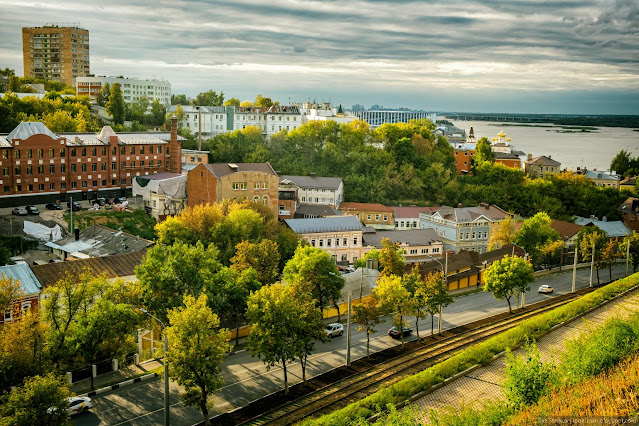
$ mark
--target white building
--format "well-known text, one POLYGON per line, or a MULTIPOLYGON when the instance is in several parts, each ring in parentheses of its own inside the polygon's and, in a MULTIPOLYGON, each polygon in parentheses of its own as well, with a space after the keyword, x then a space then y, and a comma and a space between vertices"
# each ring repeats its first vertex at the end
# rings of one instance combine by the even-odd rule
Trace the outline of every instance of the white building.
POLYGON ((171 84, 167 81, 144 79, 113 77, 100 76, 96 77, 76 77, 76 94, 79 96, 86 95, 95 100, 103 85, 107 83, 111 86, 115 83, 120 83, 123 94, 124 101, 129 104, 145 95, 150 101, 158 100, 162 105, 166 106, 170 105, 171 97, 171 84))
POLYGON ((145 210, 155 219, 159 220, 160 216, 175 215, 180 213, 187 204, 186 199, 187 176, 182 174, 164 172, 153 175, 145 176, 139 176, 133 179, 133 196, 141 196, 144 201, 145 210))
POLYGON ((321 177, 311 174, 311 176, 298 176, 280 175, 280 188, 289 188, 292 186, 297 187, 297 194, 298 198, 297 202, 305 204, 316 204, 329 205, 336 208, 343 200, 343 193, 344 191, 342 179, 338 177, 321 177))
POLYGON ((176 113, 178 106, 181 108, 184 114, 184 119, 180 126, 189 128, 193 134, 197 134, 201 131, 202 135, 213 135, 225 133, 229 131, 228 122, 229 109, 232 116, 233 107, 215 106, 197 106, 187 105, 181 106, 177 105, 172 105, 167 108, 167 113, 176 113))
POLYGON ((436 123, 436 113, 431 113, 424 111, 400 110, 368 110, 364 111, 355 111, 354 115, 361 120, 365 121, 373 128, 379 127, 383 124, 388 123, 408 122, 412 119, 429 119, 434 123, 436 123))

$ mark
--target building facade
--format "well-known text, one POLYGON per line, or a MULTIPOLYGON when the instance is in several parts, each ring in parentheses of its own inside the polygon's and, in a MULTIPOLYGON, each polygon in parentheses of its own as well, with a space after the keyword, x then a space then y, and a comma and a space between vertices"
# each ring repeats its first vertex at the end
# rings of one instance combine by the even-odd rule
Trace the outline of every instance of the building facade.
POLYGON ((181 149, 181 159, 182 165, 189 164, 202 164, 200 163, 207 164, 208 162, 208 157, 209 151, 204 151, 185 149, 181 149))
POLYGON ((129 104, 146 95, 150 102, 157 100, 164 106, 170 105, 171 97, 171 85, 168 81, 164 81, 151 79, 142 79, 100 76, 96 77, 83 76, 76 78, 76 94, 88 96, 92 99, 95 99, 104 85, 108 83, 111 86, 116 83, 120 84, 125 103, 129 104))
POLYGON ((443 206, 433 212, 420 214, 420 227, 428 229, 434 229, 442 239, 447 249, 451 249, 455 251, 466 250, 482 253, 487 252, 489 238, 494 225, 505 219, 509 214, 497 206, 482 203, 479 207, 461 207, 455 208, 443 206))
POLYGON ((402 110, 378 110, 353 111, 353 115, 359 119, 365 121, 373 128, 378 127, 386 123, 397 123, 402 122, 406 123, 413 119, 430 119, 434 124, 436 121, 436 113, 431 113, 424 111, 402 110))
POLYGON ((344 189, 342 179, 337 177, 319 177, 312 173, 310 176, 300 176, 282 175, 279 179, 279 184, 282 189, 289 188, 297 188, 298 203, 307 204, 317 204, 328 205, 332 207, 338 207, 343 199, 344 189))
POLYGON ((618 189, 620 189, 620 176, 608 171, 600 171, 594 170, 582 169, 578 167, 577 170, 577 174, 581 174, 585 176, 589 180, 595 183, 596 186, 601 187, 608 187, 618 189))
POLYGON ((541 178, 548 174, 559 173, 561 164, 560 162, 554 160, 549 156, 540 156, 533 158, 531 154, 528 154, 528 159, 524 165, 524 170, 526 174, 532 177, 539 177, 541 178))
POLYGON ((40 122, 22 122, 10 134, 0 137, 0 201, 6 206, 13 206, 66 200, 70 196, 77 200, 113 196, 124 196, 127 189, 132 187, 132 180, 136 177, 167 171, 177 173, 181 172, 181 140, 177 139, 177 121, 173 119, 171 133, 126 133, 116 134, 109 126, 105 126, 100 133, 55 134, 40 122))
POLYGON ((247 200, 266 205, 273 212, 274 217, 278 217, 279 208, 278 195, 278 176, 269 163, 217 163, 213 164, 200 164, 188 173, 187 182, 188 206, 210 203, 216 203, 226 199, 231 200, 247 200))
POLYGON ((410 230, 376 231, 365 230, 363 234, 363 255, 372 250, 380 250, 382 247, 382 240, 387 239, 394 243, 398 244, 404 255, 405 262, 413 264, 423 262, 435 257, 441 257, 444 253, 444 248, 442 238, 432 229, 414 229, 410 230))
POLYGON ((181 124, 179 125, 190 129, 193 134, 214 135, 225 133, 233 128, 233 113, 234 107, 230 106, 213 106, 171 105, 167 109, 168 113, 178 114, 178 109, 181 109, 183 115, 181 124))
POLYGON ((0 266, 0 277, 9 279, 19 281, 22 294, 15 299, 10 301, 8 308, 4 312, 0 313, 0 324, 11 322, 30 311, 37 312, 39 308, 39 300, 42 287, 40 283, 30 268, 28 264, 23 263, 12 265, 0 266))
POLYGON ((394 210, 395 222, 394 230, 404 230, 421 228, 420 223, 420 213, 432 212, 437 210, 440 207, 428 207, 406 206, 401 206, 397 207, 390 207, 394 210))
POLYGON ((378 230, 390 230, 394 229, 395 225, 394 211, 391 207, 387 207, 381 204, 371 203, 342 202, 337 209, 347 215, 357 216, 362 224, 378 230))
POLYGON ((61 82, 70 86, 74 86, 76 77, 90 75, 89 42, 89 30, 77 27, 62 27, 56 25, 22 28, 24 77, 61 82))
POLYGON ((187 176, 183 174, 165 172, 146 176, 137 176, 133 181, 133 187, 132 192, 133 196, 141 196, 144 202, 145 211, 158 221, 163 220, 166 216, 179 214, 186 207, 187 201, 186 194, 187 176))
POLYGON ((362 240, 363 228, 356 216, 344 216, 342 217, 331 217, 308 219, 286 219, 284 221, 290 229, 304 239, 312 246, 326 251, 337 262, 347 262, 352 264, 362 257, 363 249, 362 240))

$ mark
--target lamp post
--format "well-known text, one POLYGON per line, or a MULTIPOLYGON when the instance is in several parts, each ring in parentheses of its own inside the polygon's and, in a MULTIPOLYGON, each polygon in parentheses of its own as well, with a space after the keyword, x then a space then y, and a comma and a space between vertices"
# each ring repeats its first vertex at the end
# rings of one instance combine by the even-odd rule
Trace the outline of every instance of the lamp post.
POLYGON ((168 359, 168 337, 166 331, 166 327, 164 323, 159 319, 151 314, 144 308, 139 308, 139 310, 154 319, 162 325, 163 332, 164 336, 163 338, 164 348, 164 426, 170 426, 169 403, 169 382, 168 359))

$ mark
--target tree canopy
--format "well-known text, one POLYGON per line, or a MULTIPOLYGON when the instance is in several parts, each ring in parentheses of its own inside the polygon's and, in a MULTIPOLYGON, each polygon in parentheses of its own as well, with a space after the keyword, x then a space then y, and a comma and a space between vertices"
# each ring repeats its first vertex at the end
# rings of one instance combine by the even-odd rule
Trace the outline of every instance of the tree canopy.
POLYGON ((499 300, 507 299, 509 310, 512 314, 512 308, 510 300, 514 295, 520 292, 524 292, 530 289, 529 284, 535 281, 532 266, 522 258, 517 256, 511 257, 507 255, 503 259, 495 261, 484 274, 484 291, 490 292, 499 300))

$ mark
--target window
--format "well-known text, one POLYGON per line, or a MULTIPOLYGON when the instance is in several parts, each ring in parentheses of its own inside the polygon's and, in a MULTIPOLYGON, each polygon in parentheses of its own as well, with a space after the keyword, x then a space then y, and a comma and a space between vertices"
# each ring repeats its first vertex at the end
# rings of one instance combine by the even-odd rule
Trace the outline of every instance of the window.
POLYGON ((260 188, 260 182, 255 182, 254 187, 255 190, 259 190, 260 188))
POLYGON ((379 221, 381 216, 380 214, 376 214, 375 219, 377 221, 379 221))
POLYGON ((101 165, 101 169, 102 171, 106 171, 107 169, 107 164, 104 162, 102 162, 101 165))
POLYGON ((233 190, 239 190, 239 182, 234 182, 233 185, 233 190))
POLYGON ((72 157, 76 157, 76 148, 71 148, 70 154, 72 157))
POLYGON ((61 157, 65 157, 65 148, 61 148, 60 151, 60 155, 61 157))
POLYGON ((311 241, 311 246, 315 247, 316 245, 316 241, 317 240, 313 239, 311 241))
POLYGON ((240 190, 246 190, 247 188, 247 183, 245 182, 241 182, 239 188, 240 186, 240 190))
POLYGON ((144 167, 145 163, 144 161, 140 161, 140 167, 144 167))
POLYGON ((61 164, 60 167, 60 171, 61 173, 65 173, 66 171, 66 166, 65 164, 61 164))
POLYGON ((343 261, 347 261, 347 256, 346 254, 342 254, 341 259, 343 261))
POLYGON ((26 174, 29 175, 33 174, 32 173, 32 166, 27 166, 26 170, 26 174))
POLYGON ((126 169, 126 164, 125 162, 121 162, 121 169, 124 170, 126 169))
POLYGON ((92 182, 92 186, 98 186, 98 182, 97 180, 93 180, 92 182))
POLYGON ((127 154, 126 153, 126 147, 122 146, 120 150, 120 154, 123 155, 127 154))
POLYGON ((253 197, 253 201, 257 203, 258 201, 259 203, 259 195, 258 197, 257 195, 253 197))
POLYGON ((383 217, 383 221, 387 222, 388 220, 388 215, 384 215, 383 217))
POLYGON ((93 147, 91 152, 93 153, 90 155, 95 156, 97 155, 97 148, 95 147, 93 147))
POLYGON ((369 213, 367 216, 367 220, 371 220, 371 216, 369 213))
POLYGON ((410 249, 410 254, 413 255, 418 253, 418 250, 416 249, 410 249))
POLYGON ((116 147, 112 147, 111 152, 112 155, 116 155, 117 151, 117 148, 116 147))
POLYGON ((134 168, 135 168, 135 162, 131 162, 131 166, 129 167, 134 168))
POLYGON ((49 172, 50 174, 54 174, 55 172, 55 165, 49 165, 49 172))
POLYGON ((153 154, 153 146, 149 146, 148 148, 149 150, 149 154, 153 154))
POLYGON ((10 310, 5 310, 4 313, 4 322, 11 322, 12 320, 12 311, 10 310))
POLYGON ((107 153, 107 149, 106 147, 102 147, 101 151, 102 155, 106 155, 107 153))
POLYGON ((22 190, 22 186, 20 185, 16 185, 16 192, 21 192, 22 190))
POLYGON ((422 249, 421 252, 423 254, 428 254, 428 249, 422 249))
POLYGON ((155 161, 151 160, 149 162, 149 167, 154 167, 154 162, 155 161))
POLYGON ((54 156, 54 149, 49 149, 48 152, 48 156, 51 158, 55 157, 54 156))
POLYGON ((45 166, 42 165, 38 166, 38 174, 44 174, 44 167, 45 166))
POLYGON ((440 249, 438 248, 433 248, 432 251, 432 253, 439 253, 440 251, 440 249))
POLYGON ((1 158, 4 159, 8 159, 8 151, 9 150, 5 149, 3 150, 2 151, 1 158))
POLYGON ((323 247, 324 245, 324 241, 325 240, 321 239, 319 241, 319 247, 323 247))
POLYGON ((92 171, 97 171, 97 163, 92 163, 91 166, 92 171))
POLYGON ((131 155, 135 154, 135 146, 131 146, 130 149, 130 153, 131 155))
POLYGON ((336 238, 335 241, 336 246, 339 246, 340 239, 338 238, 336 238))
POLYGON ((8 176, 9 174, 9 168, 5 168, 7 167, 3 168, 3 176, 8 176))
POLYGON ((33 186, 32 184, 28 184, 27 186, 27 190, 28 192, 32 192, 33 190, 33 186))
POLYGON ((73 189, 77 188, 77 183, 78 182, 74 181, 72 182, 71 183, 71 189, 73 189))
POLYGON ((14 151, 14 158, 16 159, 20 159, 20 150, 15 149, 17 150, 14 151))
POLYGON ((87 165, 86 163, 82 163, 81 166, 81 170, 82 172, 86 172, 87 170, 87 165))
POLYGON ((327 239, 327 247, 331 247, 332 245, 332 239, 328 238, 330 239, 327 239))
POLYGON ((358 238, 356 237, 354 237, 353 240, 353 245, 356 246, 357 246, 358 242, 358 238))
POLYGON ((87 155, 87 151, 86 148, 82 148, 81 151, 81 156, 85 156, 87 155))
POLYGON ((262 183, 262 189, 267 189, 268 187, 267 182, 265 181, 263 182, 262 183))
POLYGON ((126 183, 126 179, 124 178, 122 179, 121 180, 121 185, 125 185, 126 183))
POLYGON ((157 153, 160 154, 162 153, 162 146, 158 146, 157 149, 157 153))
POLYGON ((39 184, 38 186, 38 190, 42 190, 41 191, 45 189, 45 185, 43 184, 39 184))
POLYGON ((87 181, 82 181, 82 188, 86 188, 87 186, 87 181))
POLYGON ((66 189, 66 182, 62 182, 61 184, 60 182, 60 189, 66 189))
POLYGON ((3 188, 3 192, 5 193, 9 193, 10 191, 10 187, 8 186, 4 186, 3 188))
POLYGON ((32 151, 31 149, 27 149, 26 152, 26 158, 32 158, 32 151))
POLYGON ((161 167, 162 165, 162 161, 160 160, 158 160, 158 165, 156 166, 161 167))
POLYGON ((55 183, 50 183, 49 188, 50 190, 54 190, 55 188, 55 183))
POLYGON ((15 175, 20 175, 21 173, 21 166, 16 166, 15 169, 15 175))
POLYGON ((347 246, 347 238, 343 238, 343 246, 347 246))

